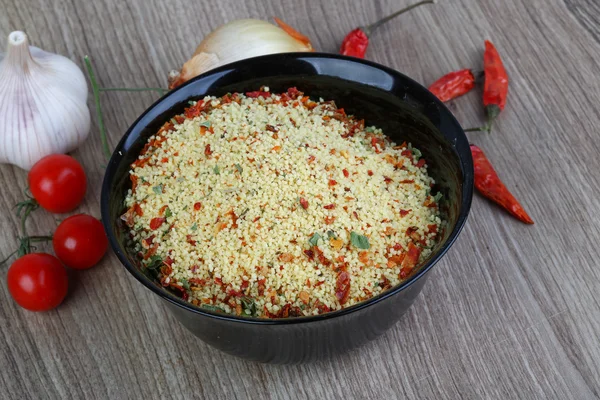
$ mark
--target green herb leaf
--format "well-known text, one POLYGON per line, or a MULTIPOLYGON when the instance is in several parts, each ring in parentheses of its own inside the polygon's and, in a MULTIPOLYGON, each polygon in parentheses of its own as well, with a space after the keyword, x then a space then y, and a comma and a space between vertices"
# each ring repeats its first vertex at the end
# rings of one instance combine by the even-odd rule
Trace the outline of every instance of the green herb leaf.
POLYGON ((161 257, 157 255, 153 255, 150 259, 150 261, 146 266, 147 269, 156 269, 162 265, 163 263, 163 261, 161 257))
POLYGON ((243 169, 240 164, 236 163, 235 166, 235 167, 240 174, 243 172, 243 169))
POLYGON ((211 126, 211 125, 210 121, 204 121, 202 122, 198 125, 206 128, 210 128, 211 126))
POLYGON ((220 312, 225 313, 225 310, 224 310, 219 307, 213 305, 207 304, 201 304, 201 308, 203 308, 210 311, 216 312, 220 312))
POLYGON ((422 155, 421 151, 415 148, 412 148, 413 158, 414 156, 414 161, 418 161, 422 156, 422 155))
POLYGON ((195 101, 188 101, 188 104, 192 106, 196 105, 198 103, 195 101))
POLYGON ((311 246, 317 246, 318 241, 323 238, 321 236, 321 235, 317 233, 315 233, 309 240, 309 244, 310 242, 311 246))
POLYGON ((194 223, 191 227, 190 229, 193 231, 196 231, 198 228, 197 223, 194 223))
POLYGON ((167 207, 165 211, 165 218, 170 218, 173 214, 170 209, 170 208, 167 207))
POLYGON ((371 133, 375 131, 375 128, 371 126, 370 127, 366 127, 365 130, 365 132, 367 132, 371 133))
POLYGON ((258 313, 257 307, 255 302, 252 298, 248 297, 242 297, 241 299, 242 307, 245 313, 251 316, 255 317, 259 314, 258 313))
POLYGON ((163 190, 163 185, 161 184, 158 185, 153 187, 153 191, 157 194, 162 194, 163 190))
POLYGON ((327 234, 329 238, 336 238, 337 236, 334 231, 330 230, 326 232, 328 233, 327 234))
POLYGON ((354 247, 361 249, 369 249, 370 245, 367 237, 359 234, 353 231, 351 233, 351 242, 354 247))
POLYGON ((189 281, 187 279, 183 278, 182 278, 178 281, 183 284, 182 285, 184 289, 189 290, 190 288, 189 281))
POLYGON ((440 192, 438 192, 434 197, 434 201, 437 203, 439 203, 442 198, 443 198, 443 194, 440 192))
POLYGON ((216 175, 220 175, 220 170, 217 164, 213 169, 213 170, 216 175))

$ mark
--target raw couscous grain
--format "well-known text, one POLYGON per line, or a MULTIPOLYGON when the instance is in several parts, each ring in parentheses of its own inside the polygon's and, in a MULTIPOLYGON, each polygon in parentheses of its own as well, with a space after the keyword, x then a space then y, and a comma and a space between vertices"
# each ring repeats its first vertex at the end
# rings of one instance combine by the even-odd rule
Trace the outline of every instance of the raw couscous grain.
POLYGON ((320 314, 352 305, 381 293, 405 279, 420 261, 429 256, 441 223, 436 199, 430 192, 434 182, 428 175, 426 163, 417 150, 405 144, 395 145, 376 127, 364 127, 364 122, 347 115, 332 102, 311 100, 293 87, 279 96, 262 87, 260 91, 206 98, 191 104, 184 114, 175 117, 150 138, 130 171, 132 187, 126 198, 127 212, 123 215, 145 271, 153 271, 160 282, 195 305, 232 314, 269 318, 320 314))

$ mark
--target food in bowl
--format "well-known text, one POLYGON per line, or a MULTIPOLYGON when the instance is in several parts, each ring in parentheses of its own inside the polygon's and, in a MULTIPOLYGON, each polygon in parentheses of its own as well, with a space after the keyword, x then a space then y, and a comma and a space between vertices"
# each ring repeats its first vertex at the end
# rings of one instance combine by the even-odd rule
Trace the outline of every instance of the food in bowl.
POLYGON ((377 127, 365 127, 362 120, 348 115, 332 101, 312 100, 294 87, 279 95, 263 88, 255 92, 228 94, 219 98, 208 96, 196 102, 150 137, 130 171, 132 186, 125 199, 126 212, 122 217, 128 228, 143 271, 191 303, 209 310, 244 316, 275 318, 316 315, 350 306, 373 297, 404 281, 431 252, 443 223, 438 210, 439 195, 432 194, 434 181, 427 173, 427 164, 418 150, 405 143, 394 144, 377 127))

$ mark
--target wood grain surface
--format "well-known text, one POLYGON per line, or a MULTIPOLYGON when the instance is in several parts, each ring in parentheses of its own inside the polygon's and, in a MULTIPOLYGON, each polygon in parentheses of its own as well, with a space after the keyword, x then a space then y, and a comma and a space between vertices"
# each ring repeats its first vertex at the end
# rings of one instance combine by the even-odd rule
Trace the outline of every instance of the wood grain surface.
MULTIPOLYGON (((477 195, 470 218, 457 243, 433 271, 420 299, 395 328, 367 346, 319 363, 295 366, 260 365, 233 358, 210 348, 179 325, 154 295, 134 280, 110 253, 97 268, 71 275, 71 292, 62 306, 48 313, 28 313, 14 304, 5 285, 6 267, 0 269, 0 397, 13 399, 196 398, 222 399, 351 398, 506 399, 598 399, 600 391, 600 281, 599 257, 600 128, 600 9, 597 0, 441 0, 438 5, 420 8, 375 32, 367 58, 394 68, 426 84, 452 69, 482 67, 483 38, 491 38, 504 57, 511 79, 509 102, 492 135, 472 133, 469 138, 484 149, 504 180, 530 212, 537 224, 530 227, 519 223, 477 195)), ((408 4, 409 0, 379 1, 256 0, 152 1, 0 0, 0 38, 17 29, 26 30, 35 46, 67 56, 82 66, 82 55, 91 55, 101 86, 164 87, 168 70, 181 66, 207 32, 234 18, 279 16, 309 36, 318 50, 336 52, 346 32, 408 4)), ((23 198, 27 173, 12 166, 0 166, 0 256, 14 250, 18 225, 12 206, 23 198)), ((157 96, 149 93, 105 93, 101 96, 112 147, 128 126, 157 96)), ((89 173, 89 192, 80 211, 99 216, 99 196, 104 162, 96 124, 88 141, 73 154, 89 173)), ((448 104, 465 127, 483 123, 478 91, 448 104)), ((39 210, 29 222, 29 231, 44 235, 54 230, 59 218, 39 210)))

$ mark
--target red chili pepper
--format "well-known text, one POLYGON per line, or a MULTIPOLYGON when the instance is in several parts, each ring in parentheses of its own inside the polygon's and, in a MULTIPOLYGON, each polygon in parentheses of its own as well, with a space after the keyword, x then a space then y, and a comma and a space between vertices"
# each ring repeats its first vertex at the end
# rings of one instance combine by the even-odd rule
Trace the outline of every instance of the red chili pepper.
POLYGON ((474 75, 470 69, 465 69, 456 71, 446 74, 433 83, 428 89, 442 102, 446 102, 463 95, 472 90, 475 86, 475 79, 474 75))
POLYGON ((369 42, 369 36, 379 27, 395 17, 424 4, 433 4, 435 0, 424 0, 407 7, 396 12, 371 24, 364 27, 360 27, 353 30, 347 34, 342 43, 340 50, 340 54, 360 58, 364 58, 369 42))
POLYGON ((534 222, 515 198, 506 187, 500 179, 489 161, 481 149, 475 145, 470 145, 472 155, 474 164, 474 178, 475 186, 480 193, 489 199, 495 202, 505 209, 511 214, 521 221, 527 224, 533 224, 534 222))
POLYGON ((484 86, 483 101, 488 121, 488 126, 491 130, 491 124, 503 109, 504 109, 508 92, 508 76, 499 54, 495 47, 490 41, 485 40, 484 65, 485 81, 484 86))

